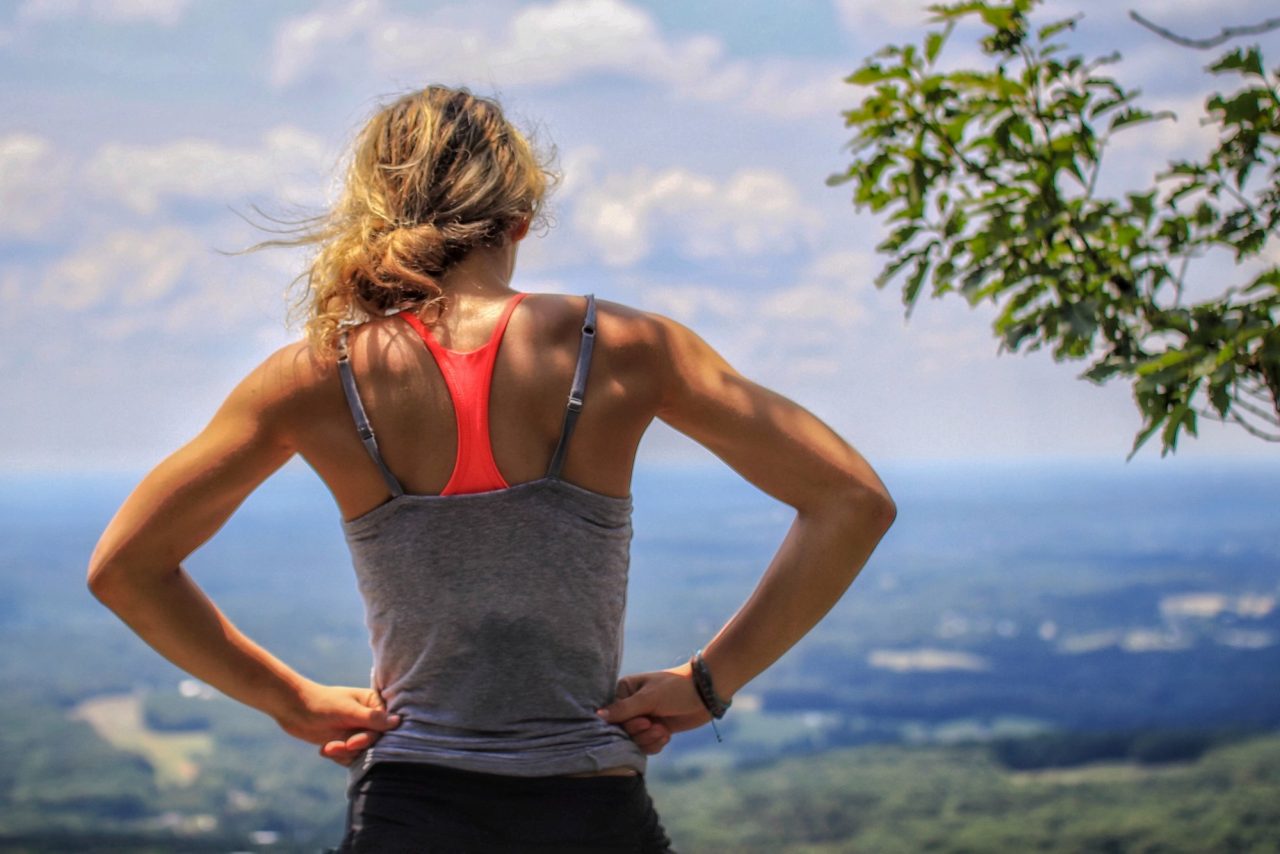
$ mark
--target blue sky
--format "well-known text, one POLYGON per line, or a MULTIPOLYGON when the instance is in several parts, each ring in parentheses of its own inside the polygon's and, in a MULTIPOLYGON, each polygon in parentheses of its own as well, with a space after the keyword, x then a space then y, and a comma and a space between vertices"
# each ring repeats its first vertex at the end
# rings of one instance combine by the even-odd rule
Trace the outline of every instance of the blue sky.
MULTIPOLYGON (((430 82, 463 84, 501 99, 513 119, 544 145, 555 144, 566 179, 552 200, 553 228, 522 246, 517 288, 588 293, 677 317, 702 333, 744 373, 806 404, 874 460, 1061 456, 1123 458, 1139 421, 1125 385, 1098 388, 1075 378, 1083 366, 1054 364, 1046 354, 997 357, 988 309, 930 300, 905 323, 897 293, 873 288, 880 224, 823 181, 844 167, 842 110, 860 97, 842 78, 882 45, 922 39, 925 15, 914 3, 565 0, 546 2, 184 2, 180 0, 29 0, 0 8, 0 357, 5 403, 0 425, 0 471, 130 469, 147 466, 198 430, 239 376, 298 333, 285 326, 284 287, 303 265, 301 256, 285 251, 229 256, 262 236, 235 214, 257 205, 276 215, 315 209, 331 197, 344 144, 382 99, 430 82)), ((1174 108, 1180 120, 1118 137, 1104 178, 1107 188, 1137 187, 1170 157, 1199 154, 1210 139, 1195 121, 1213 80, 1200 70, 1214 55, 1174 47, 1128 21, 1125 6, 1084 0, 1054 3, 1036 14, 1043 21, 1081 10, 1087 17, 1069 43, 1086 56, 1122 50, 1117 76, 1144 89, 1148 106, 1174 108)), ((1273 3, 1147 1, 1135 8, 1177 31, 1208 36, 1225 24, 1258 22, 1274 12, 1273 3)), ((1275 447, 1208 423, 1184 456, 1274 456, 1275 447)), ((645 449, 647 460, 702 459, 700 450, 661 429, 645 449)), ((1207 288, 1238 274, 1212 257, 1197 265, 1207 288)), ((1280 34, 1259 38, 1272 67, 1280 60, 1280 34)), ((958 62, 975 48, 961 33, 951 47, 958 62)))

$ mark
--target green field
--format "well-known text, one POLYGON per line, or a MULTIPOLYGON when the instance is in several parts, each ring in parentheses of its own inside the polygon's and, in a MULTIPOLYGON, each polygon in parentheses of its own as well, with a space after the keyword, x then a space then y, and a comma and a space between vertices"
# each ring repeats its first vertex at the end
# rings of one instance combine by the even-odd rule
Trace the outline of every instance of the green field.
POLYGON ((1027 772, 1002 769, 983 744, 936 747, 868 746, 779 762, 771 767, 742 772, 709 770, 693 780, 654 785, 654 796, 671 837, 686 852, 747 852, 917 854, 921 852, 1129 852, 1145 854, 1252 852, 1280 852, 1280 737, 1266 736, 1219 747, 1193 762, 1164 765, 1109 763, 1027 772))

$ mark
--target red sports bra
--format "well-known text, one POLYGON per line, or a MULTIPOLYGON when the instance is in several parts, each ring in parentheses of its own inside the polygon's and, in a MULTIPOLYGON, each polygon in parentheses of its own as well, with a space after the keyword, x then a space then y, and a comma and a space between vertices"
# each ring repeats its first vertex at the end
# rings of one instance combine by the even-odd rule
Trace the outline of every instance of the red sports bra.
POLYGON ((457 453, 454 470, 441 495, 483 492, 507 488, 509 484, 499 471, 493 456, 489 432, 489 400, 493 372, 500 343, 513 310, 527 294, 519 292, 507 302, 490 340, 475 350, 460 352, 443 347, 413 311, 404 311, 399 314, 423 339, 441 372, 452 400, 457 422, 457 453))

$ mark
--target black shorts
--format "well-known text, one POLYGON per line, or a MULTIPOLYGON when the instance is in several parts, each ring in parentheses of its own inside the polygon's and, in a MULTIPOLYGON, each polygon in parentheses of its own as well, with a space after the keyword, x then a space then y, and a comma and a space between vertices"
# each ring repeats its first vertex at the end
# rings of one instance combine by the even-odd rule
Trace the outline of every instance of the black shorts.
POLYGON ((346 833, 339 851, 432 854, 496 854, 500 852, 587 854, 594 852, 633 852, 637 854, 664 854, 671 849, 641 775, 580 777, 517 777, 456 770, 422 763, 378 762, 366 773, 350 797, 346 833))

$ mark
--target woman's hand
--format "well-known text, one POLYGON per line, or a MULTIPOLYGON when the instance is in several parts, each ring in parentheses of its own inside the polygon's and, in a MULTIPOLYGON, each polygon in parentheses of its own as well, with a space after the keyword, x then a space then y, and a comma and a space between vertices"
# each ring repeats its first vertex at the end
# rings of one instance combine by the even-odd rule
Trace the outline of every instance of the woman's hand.
POLYGON ((621 726, 645 755, 655 755, 661 752, 670 741, 672 733, 668 727, 652 718, 645 716, 640 716, 629 719, 621 726))
POLYGON ((350 765, 360 753, 373 745, 384 732, 400 725, 400 716, 387 714, 383 700, 377 691, 369 688, 335 686, 307 683, 299 690, 297 706, 276 718, 284 732, 304 741, 320 746, 320 755, 344 766, 350 765))
POLYGON ((690 665, 685 664, 675 668, 626 676, 619 682, 616 701, 596 712, 603 720, 622 726, 646 753, 656 754, 669 742, 671 734, 692 729, 705 724, 712 718, 701 701, 693 684, 690 665))

